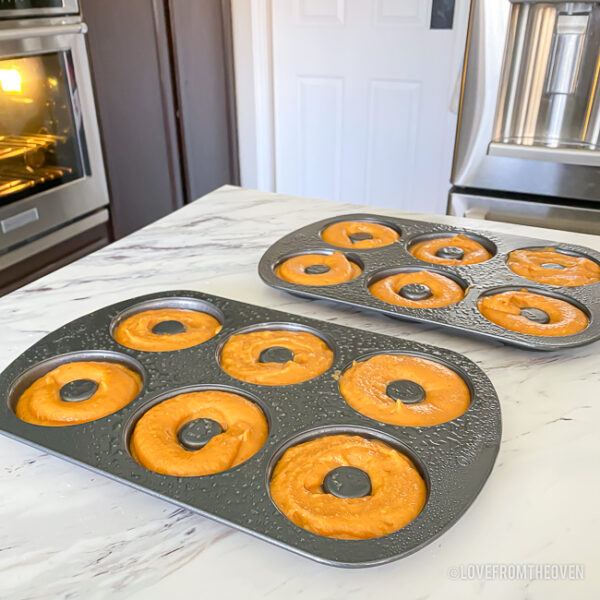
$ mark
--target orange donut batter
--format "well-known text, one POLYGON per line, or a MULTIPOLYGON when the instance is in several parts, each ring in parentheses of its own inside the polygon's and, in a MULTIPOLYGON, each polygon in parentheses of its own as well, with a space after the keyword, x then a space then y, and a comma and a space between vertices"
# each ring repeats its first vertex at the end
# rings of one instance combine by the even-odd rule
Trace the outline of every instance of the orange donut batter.
POLYGON ((563 336, 575 334, 585 329, 588 324, 588 319, 584 312, 566 301, 524 290, 508 291, 489 296, 482 297, 478 303, 479 310, 487 319, 504 328, 521 333, 539 336, 563 336), (521 314, 521 309, 537 308, 548 314, 549 322, 544 324, 533 321, 521 314))
POLYGON ((46 426, 64 426, 84 423, 96 420, 118 411, 134 399, 141 392, 142 384, 140 376, 135 372, 117 363, 88 361, 63 364, 52 370, 29 386, 18 400, 15 411, 18 418, 32 424, 46 426), (89 399, 76 402, 69 402, 61 400, 60 391, 63 386, 73 381, 87 378, 99 384, 97 390, 89 399))
POLYGON ((347 282, 357 277, 362 273, 359 266, 345 257, 341 252, 336 251, 330 254, 308 254, 300 255, 287 259, 275 269, 275 274, 282 279, 294 283, 313 286, 324 286, 347 282), (311 273, 306 270, 317 265, 324 271, 311 273))
POLYGON ((399 530, 415 519, 425 505, 427 494, 426 484, 411 460, 406 456, 383 442, 350 435, 331 435, 300 444, 287 450, 275 467, 270 485, 271 497, 282 513, 298 526, 319 535, 339 539, 365 539, 383 536, 399 530), (367 473, 371 481, 371 493, 367 496, 352 498, 340 498, 323 490, 322 483, 327 474, 334 469, 343 466, 355 467, 367 473))
POLYGON ((462 287, 453 280, 437 273, 428 271, 418 271, 416 272, 401 272, 384 278, 371 285, 369 289, 371 294, 377 298, 387 303, 410 308, 435 308, 455 304, 464 298, 465 293, 462 287), (400 290, 407 284, 421 284, 427 286, 432 294, 427 298, 420 300, 411 300, 400 295, 400 290))
POLYGON ((117 328, 114 335, 116 341, 123 346, 137 350, 153 352, 173 351, 187 348, 198 345, 214 337, 221 330, 222 325, 215 317, 203 312, 191 310, 166 308, 162 309, 143 311, 125 319, 117 328), (182 332, 168 335, 153 333, 153 328, 158 324, 165 321, 179 321, 186 329, 182 332))
POLYGON ((131 438, 130 449, 135 460, 147 469, 162 474, 183 477, 201 476, 225 471, 249 459, 263 446, 268 434, 268 425, 263 413, 256 404, 237 394, 214 390, 181 394, 164 401, 148 410, 136 424, 131 438), (179 430, 187 423, 197 419, 211 419, 219 424, 223 431, 210 439, 207 444, 198 450, 188 451, 178 441, 179 430))
POLYGON ((334 356, 332 351, 322 339, 308 332, 281 329, 256 331, 234 335, 226 342, 221 353, 221 368, 231 376, 247 382, 262 385, 284 385, 300 383, 316 377, 326 371, 332 365, 334 356), (260 362, 261 352, 274 347, 286 348, 293 353, 293 359, 283 363, 275 362, 260 362))
POLYGON ((358 412, 373 419, 390 424, 406 426, 427 426, 440 424, 457 418, 468 409, 470 402, 470 392, 465 382, 456 372, 441 364, 421 357, 392 354, 381 354, 364 361, 354 363, 339 379, 340 392, 348 404, 358 412), (418 384, 424 392, 424 398, 421 402, 406 404, 389 396, 387 392, 388 385, 395 381, 409 381, 418 384))
POLYGON ((362 249, 375 248, 389 245, 399 240, 400 236, 395 230, 390 227, 376 223, 365 221, 345 221, 336 223, 327 227, 322 234, 322 239, 329 244, 340 247, 362 249), (354 241, 350 236, 357 235, 366 239, 357 239, 354 241))
POLYGON ((522 249, 511 252, 507 261, 507 265, 513 272, 530 280, 545 284, 561 286, 580 286, 592 284, 600 281, 600 265, 586 257, 566 255, 558 252, 553 248, 549 247, 541 249, 522 249), (544 264, 551 265, 560 265, 554 268, 544 268, 544 264))
POLYGON ((492 256, 488 250, 478 242, 463 234, 454 236, 440 237, 418 243, 410 248, 410 253, 417 258, 426 262, 438 264, 451 265, 468 265, 480 263, 489 260, 492 256), (456 247, 461 249, 464 253, 463 257, 459 259, 453 258, 445 258, 441 257, 436 254, 440 249, 447 247, 456 247))

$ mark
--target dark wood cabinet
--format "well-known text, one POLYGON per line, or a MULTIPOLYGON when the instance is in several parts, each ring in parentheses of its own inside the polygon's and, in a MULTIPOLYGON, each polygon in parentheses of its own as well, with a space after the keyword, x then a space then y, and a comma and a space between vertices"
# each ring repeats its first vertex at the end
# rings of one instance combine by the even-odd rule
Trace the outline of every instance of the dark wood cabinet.
POLYGON ((109 243, 111 238, 110 228, 107 223, 103 223, 74 236, 65 241, 60 242, 34 254, 23 261, 2 270, 2 276, 0 280, 0 296, 10 292, 95 251, 109 243))
POLYGON ((187 203, 226 183, 239 184, 230 0, 80 0, 83 19, 88 27, 87 44, 110 197, 110 223, 104 222, 82 233, 77 232, 54 243, 48 239, 44 250, 34 249, 19 262, 0 269, 0 296, 81 257, 158 219, 187 203))
POLYGON ((226 183, 239 183, 237 141, 235 121, 235 100, 231 24, 230 0, 169 0, 167 3, 173 43, 173 60, 181 136, 185 192, 187 199, 192 200, 226 183))
POLYGON ((87 38, 111 202, 112 227, 116 238, 126 235, 225 183, 238 183, 238 173, 230 9, 230 0, 81 0, 83 17, 89 29, 87 38))

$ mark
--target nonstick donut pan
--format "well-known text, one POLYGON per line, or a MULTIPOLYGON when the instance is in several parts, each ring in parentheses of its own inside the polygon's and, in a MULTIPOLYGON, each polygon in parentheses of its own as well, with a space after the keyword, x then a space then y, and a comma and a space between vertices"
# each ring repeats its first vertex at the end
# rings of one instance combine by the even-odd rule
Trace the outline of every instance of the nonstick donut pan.
MULTIPOLYGON (((0 376, 0 389, 5 397, 0 409, 1 430, 7 435, 190 510, 249 533, 294 552, 326 564, 345 567, 363 567, 385 563, 413 553, 440 536, 459 519, 475 499, 492 470, 501 439, 501 415, 497 394, 485 373, 466 357, 445 349, 311 319, 193 291, 168 291, 122 301, 73 321, 50 334, 23 353, 0 376), (270 497, 269 482, 273 467, 286 449, 298 443, 329 434, 346 433, 380 440, 408 455, 420 471, 428 488, 426 504, 420 514, 404 528, 383 537, 360 540, 334 539, 313 534, 293 524, 276 507, 270 497), (177 477, 158 474, 139 465, 129 453, 129 439, 135 422, 148 408, 183 391, 216 389, 234 392, 256 402, 268 420, 269 434, 262 448, 247 461, 221 473, 198 477, 177 477), (449 367, 462 377, 470 390, 470 407, 460 417, 440 425, 424 427, 400 427, 377 422, 352 410, 340 394, 336 376, 356 361, 381 353, 407 354, 425 357, 449 367), (138 397, 116 413, 89 423, 57 427, 35 426, 17 418, 13 410, 19 397, 32 382, 61 364, 78 360, 101 360, 123 364, 141 375, 144 385, 138 397), (335 355, 332 366, 318 377, 298 384, 269 386, 246 383, 227 375, 219 366, 219 355, 224 342, 235 332, 257 329, 286 329, 312 332, 326 342, 335 355), (188 349, 166 352, 141 352, 121 346, 111 337, 117 322, 139 311, 163 307, 194 309, 210 313, 223 323, 221 331, 209 341, 188 349)), ((77 396, 86 390, 70 390, 77 396)))
POLYGON ((586 257, 600 264, 600 253, 591 249, 575 245, 486 231, 458 228, 447 225, 369 214, 350 214, 318 221, 284 236, 266 251, 259 264, 259 275, 267 285, 304 297, 330 300, 355 307, 368 309, 396 318, 435 324, 497 340, 527 349, 548 351, 584 345, 600 339, 600 283, 575 287, 563 287, 537 283, 515 274, 505 263, 510 252, 519 249, 552 247, 561 253, 586 257), (483 296, 501 292, 522 289, 567 301, 583 311, 590 320, 587 328, 576 334, 558 337, 535 336, 508 330, 486 319, 478 309, 478 300, 483 296), (369 291, 369 286, 382 277, 404 271, 420 271, 426 270, 445 275, 459 284, 465 291, 465 297, 457 304, 435 308, 410 308, 387 303, 373 296, 369 291), (286 259, 305 253, 327 254, 334 251, 341 252, 362 269, 362 273, 354 279, 343 283, 324 286, 302 285, 286 281, 275 274, 275 269, 286 259), (433 264, 415 258, 408 250, 414 243, 446 235, 452 236, 463 234, 479 242, 492 254, 492 258, 479 264, 456 266, 433 264), (372 249, 359 249, 336 247, 324 242, 320 235, 327 226, 343 221, 366 221, 389 226, 400 234, 400 239, 390 245, 372 249))

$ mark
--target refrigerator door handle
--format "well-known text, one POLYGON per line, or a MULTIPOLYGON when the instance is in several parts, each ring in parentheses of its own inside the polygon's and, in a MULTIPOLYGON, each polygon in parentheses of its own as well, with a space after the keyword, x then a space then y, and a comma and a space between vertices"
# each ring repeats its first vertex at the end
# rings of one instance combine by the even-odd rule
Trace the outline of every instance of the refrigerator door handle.
POLYGON ((489 210, 482 206, 472 206, 464 209, 464 217, 474 219, 482 220, 486 220, 489 210))
POLYGON ((553 148, 540 146, 502 143, 491 142, 488 148, 488 155, 501 157, 540 161, 545 161, 563 164, 600 167, 600 151, 594 150, 563 148, 553 148))
POLYGON ((451 193, 449 198, 447 214, 454 216, 480 220, 493 221, 583 233, 600 235, 600 210, 592 208, 576 207, 559 204, 540 202, 535 202, 525 199, 517 199, 487 196, 471 194, 455 188, 451 193))

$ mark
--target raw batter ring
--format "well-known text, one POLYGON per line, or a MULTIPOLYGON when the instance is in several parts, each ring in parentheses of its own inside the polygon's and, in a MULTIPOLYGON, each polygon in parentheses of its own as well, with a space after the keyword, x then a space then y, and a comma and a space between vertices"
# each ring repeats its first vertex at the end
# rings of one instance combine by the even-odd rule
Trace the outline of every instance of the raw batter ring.
POLYGON ((195 477, 218 473, 231 469, 252 457, 263 446, 268 434, 268 423, 260 407, 254 402, 239 394, 219 389, 205 389, 172 395, 160 401, 144 412, 134 425, 129 445, 133 459, 146 468, 159 474, 181 477, 195 477))
POLYGON ((54 427, 82 424, 102 418, 116 412, 128 404, 138 396, 142 389, 142 379, 139 373, 124 365, 115 362, 90 360, 82 361, 73 360, 58 365, 33 381, 20 396, 15 407, 15 414, 22 420, 35 425, 54 427))
POLYGON ((600 264, 586 257, 563 253, 552 247, 542 248, 525 248, 512 251, 507 258, 507 266, 515 273, 529 280, 544 284, 570 287, 590 285, 600 281, 600 264))
POLYGON ((342 435, 324 435, 313 440, 293 445, 287 449, 275 464, 270 483, 271 498, 280 511, 296 525, 318 535, 331 538, 360 540, 383 536, 399 530, 415 519, 424 507, 427 497, 427 486, 419 471, 407 455, 378 439, 369 439, 360 435, 342 435), (325 482, 334 470, 345 469, 349 467, 358 470, 367 480, 367 487, 362 489, 358 496, 352 493, 341 496, 330 491, 325 482))
POLYGON ((552 337, 559 337, 576 334, 586 329, 589 324, 589 319, 583 311, 567 300, 557 298, 525 289, 515 289, 485 294, 478 300, 478 307, 483 316, 497 325, 506 329, 529 335, 552 337))
POLYGON ((421 241, 417 241, 409 246, 409 252, 416 258, 429 263, 447 265, 472 265, 487 261, 492 258, 492 253, 481 243, 469 236, 462 233, 454 236, 450 235, 439 235, 435 237, 421 241))
POLYGON ((151 352, 165 352, 186 349, 203 343, 214 337, 223 328, 221 323, 214 315, 202 311, 167 306, 159 308, 150 308, 137 312, 122 319, 114 329, 113 336, 118 343, 125 347, 137 350, 151 352))
POLYGON ((400 239, 400 234, 391 226, 369 221, 342 221, 328 226, 322 231, 321 236, 326 243, 339 247, 361 249, 367 249, 387 246, 396 242, 400 239))
POLYGON ((353 280, 361 274, 362 270, 357 263, 349 259, 342 253, 338 251, 328 253, 309 253, 297 255, 284 260, 275 269, 275 275, 281 279, 293 283, 312 286, 326 286, 338 284, 353 280))
POLYGON ((378 421, 394 425, 415 427, 436 425, 453 420, 465 413, 469 407, 471 394, 465 379, 454 370, 439 362, 419 356, 391 353, 378 354, 364 360, 355 361, 339 378, 340 392, 347 403, 359 413, 378 421))
POLYGON ((334 353, 330 345, 315 333, 303 330, 295 330, 283 328, 261 329, 232 335, 223 346, 220 355, 221 368, 231 376, 244 381, 260 385, 283 385, 298 384, 321 375, 333 365, 334 353))
POLYGON ((437 308, 454 304, 461 301, 465 295, 465 289, 451 277, 429 270, 416 271, 412 270, 406 270, 380 278, 376 274, 374 283, 370 283, 369 290, 373 296, 386 303, 409 308, 437 308))

